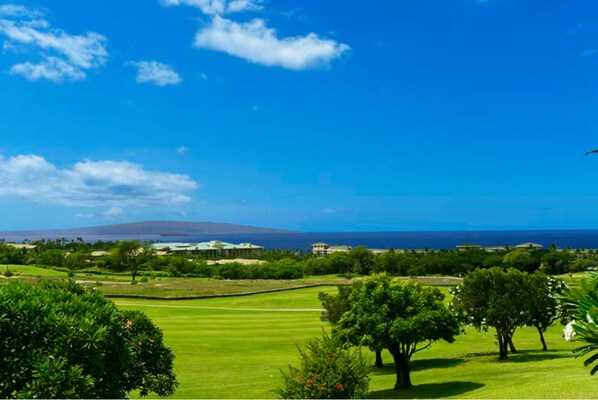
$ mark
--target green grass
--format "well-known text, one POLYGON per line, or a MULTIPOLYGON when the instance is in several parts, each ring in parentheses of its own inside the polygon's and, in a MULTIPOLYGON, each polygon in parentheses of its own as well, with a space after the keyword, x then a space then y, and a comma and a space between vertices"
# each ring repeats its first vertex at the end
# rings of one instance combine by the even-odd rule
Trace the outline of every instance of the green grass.
MULTIPOLYGON (((68 273, 51 269, 34 266, 13 265, 9 265, 8 268, 15 276, 20 276, 45 277, 66 277, 68 273)), ((0 268, 0 273, 6 272, 6 266, 2 265, 0 268)))
MULTIPOLYGON (((334 286, 231 298, 184 301, 155 301, 120 299, 115 302, 123 307, 143 310, 163 329, 166 343, 173 348, 177 357, 174 364, 181 384, 175 398, 275 398, 274 390, 281 384, 280 370, 299 359, 296 346, 320 335, 328 326, 320 321, 318 311, 291 311, 298 309, 318 309, 322 307, 316 297, 319 291, 335 292, 334 286)), ((581 361, 571 357, 567 353, 578 344, 564 342, 561 337, 561 326, 554 326, 546 336, 550 352, 537 351, 541 345, 534 329, 521 329, 515 335, 514 342, 520 352, 505 362, 498 361, 496 341, 492 333, 480 333, 470 329, 452 344, 438 343, 414 357, 412 379, 415 387, 407 391, 390 391, 394 383, 394 370, 389 354, 385 352, 384 357, 387 367, 381 371, 371 370, 371 397, 378 398, 596 398, 596 378, 591 377, 581 361)))

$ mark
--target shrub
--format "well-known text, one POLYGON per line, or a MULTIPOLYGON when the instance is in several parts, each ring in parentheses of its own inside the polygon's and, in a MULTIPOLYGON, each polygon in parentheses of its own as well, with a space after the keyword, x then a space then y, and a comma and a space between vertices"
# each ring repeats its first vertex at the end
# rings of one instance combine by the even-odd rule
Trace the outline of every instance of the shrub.
POLYGON ((7 269, 7 270, 4 271, 3 275, 8 278, 12 277, 14 275, 13 272, 7 269))
POLYGON ((89 291, 71 281, 64 282, 46 281, 33 285, 17 281, 0 285, 0 357, 2 364, 0 371, 0 398, 124 398, 127 393, 133 390, 139 390, 142 396, 152 391, 162 396, 172 395, 178 385, 173 373, 172 352, 163 345, 161 333, 142 313, 121 312, 97 291, 89 291))
POLYGON ((300 364, 298 368, 290 366, 288 372, 282 372, 283 386, 277 391, 281 398, 298 399, 333 399, 366 398, 369 384, 368 367, 359 350, 345 350, 328 335, 324 333, 323 338, 309 341, 305 351, 299 348, 300 358, 300 364))

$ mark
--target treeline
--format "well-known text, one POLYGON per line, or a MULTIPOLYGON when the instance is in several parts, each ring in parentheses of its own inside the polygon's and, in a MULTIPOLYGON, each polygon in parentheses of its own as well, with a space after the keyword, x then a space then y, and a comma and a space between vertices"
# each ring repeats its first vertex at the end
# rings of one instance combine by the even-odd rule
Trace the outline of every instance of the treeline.
POLYGON ((555 245, 547 249, 517 248, 490 252, 477 248, 460 250, 390 251, 376 255, 364 247, 356 247, 347 252, 340 252, 318 258, 310 253, 296 250, 268 250, 259 256, 260 263, 247 265, 219 259, 218 265, 212 265, 201 254, 189 252, 164 255, 157 255, 150 245, 134 241, 85 243, 81 240, 71 241, 58 240, 33 242, 35 248, 16 247, 0 242, 0 265, 34 265, 72 270, 127 272, 145 275, 183 277, 204 277, 220 279, 295 279, 310 275, 370 275, 383 272, 395 276, 423 276, 428 275, 463 276, 469 272, 480 268, 485 269, 496 267, 512 268, 525 272, 541 272, 554 275, 595 269, 598 264, 598 252, 594 250, 557 249, 555 245))

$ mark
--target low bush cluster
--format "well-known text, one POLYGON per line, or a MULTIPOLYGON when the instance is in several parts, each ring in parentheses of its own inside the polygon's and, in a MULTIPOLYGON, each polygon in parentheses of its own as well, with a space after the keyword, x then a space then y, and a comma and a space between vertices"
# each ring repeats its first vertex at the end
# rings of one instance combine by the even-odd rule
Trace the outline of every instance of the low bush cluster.
POLYGON ((282 372, 283 384, 278 393, 282 399, 340 399, 365 398, 368 392, 369 382, 368 374, 369 368, 360 351, 344 349, 333 339, 325 333, 322 339, 315 339, 308 342, 305 350, 299 348, 300 358, 300 363, 298 367, 289 366, 288 372, 282 372))

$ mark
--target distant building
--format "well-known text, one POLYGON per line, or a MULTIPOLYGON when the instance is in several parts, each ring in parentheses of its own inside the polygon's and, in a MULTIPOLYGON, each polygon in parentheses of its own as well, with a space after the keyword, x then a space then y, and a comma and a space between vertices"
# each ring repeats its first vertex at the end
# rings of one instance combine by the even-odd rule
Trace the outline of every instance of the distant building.
POLYGON ((337 245, 330 245, 326 243, 319 242, 312 245, 312 253, 317 256, 322 256, 329 255, 334 253, 349 252, 352 248, 351 246, 337 245))
POLYGON ((20 244, 10 243, 6 243, 6 245, 19 249, 33 250, 33 249, 37 248, 37 245, 27 244, 20 244))
POLYGON ((543 249, 544 246, 539 244, 533 243, 528 243, 530 242, 526 243, 525 243, 517 245, 516 248, 532 249, 535 250, 543 249))
POLYGON ((258 255, 262 253, 265 248, 249 243, 245 243, 235 244, 224 242, 218 240, 214 240, 209 242, 193 243, 156 243, 151 246, 158 251, 167 251, 172 253, 181 252, 191 252, 200 254, 208 258, 248 257, 258 255))

